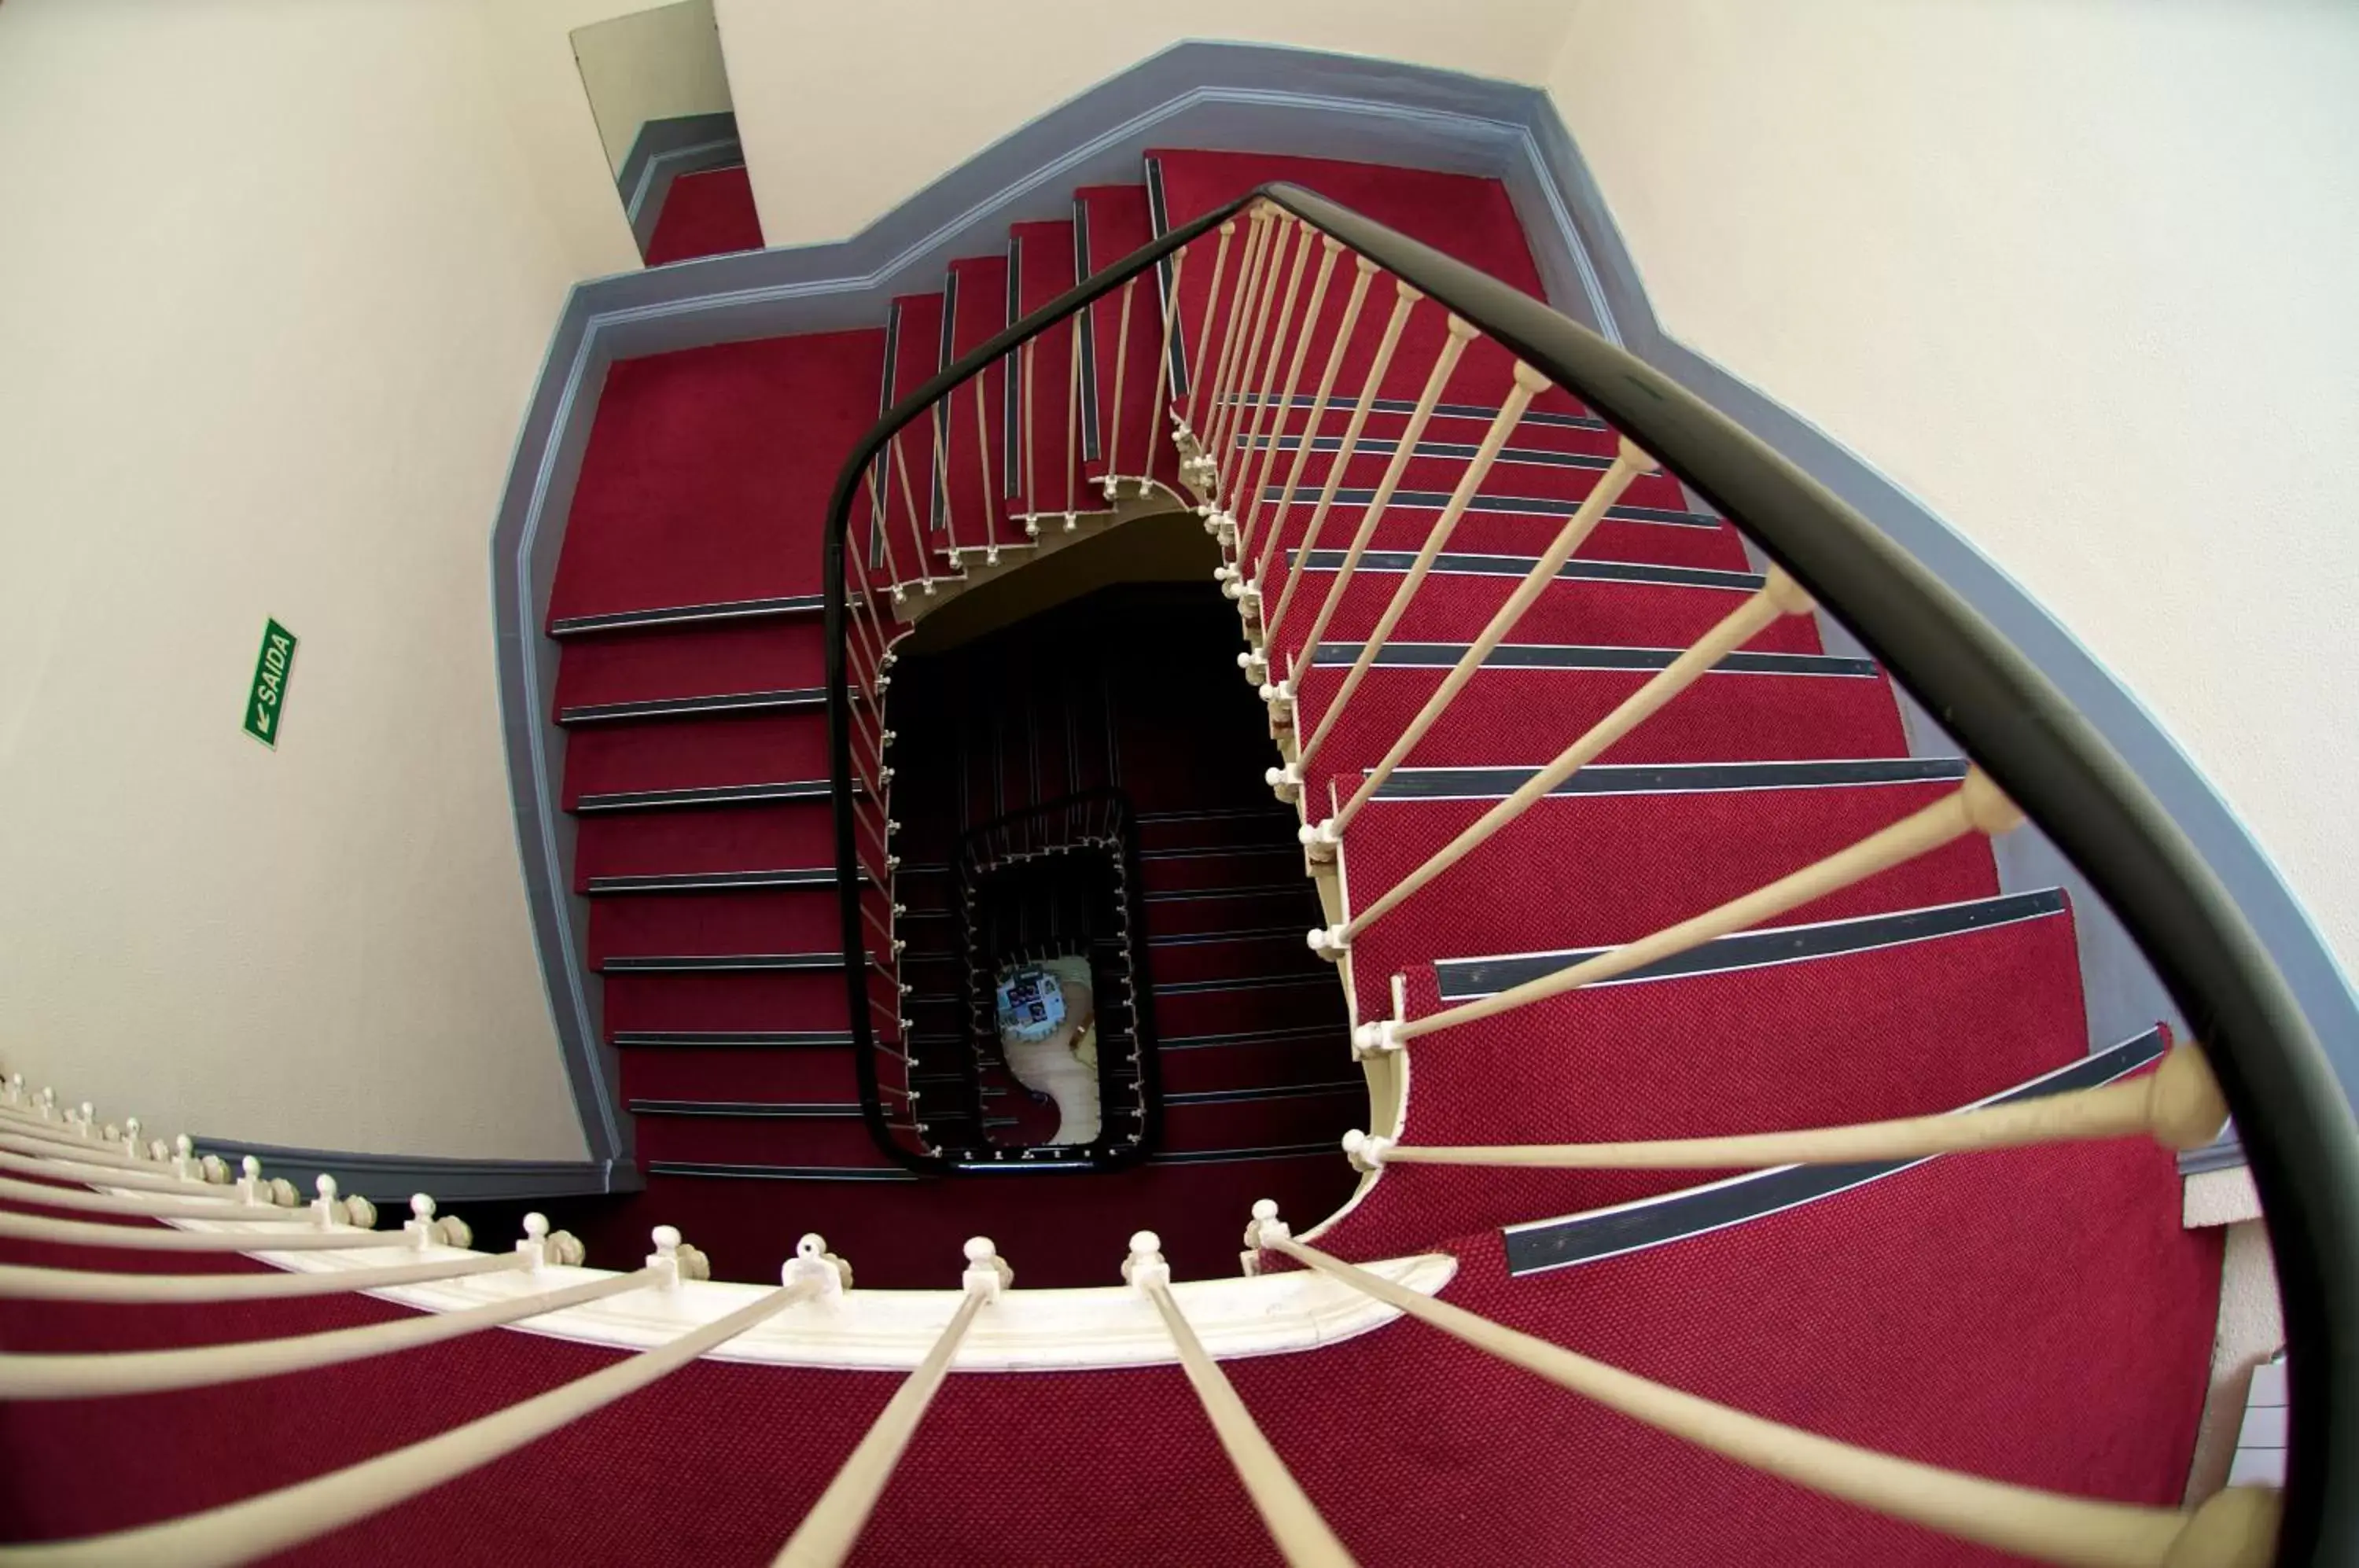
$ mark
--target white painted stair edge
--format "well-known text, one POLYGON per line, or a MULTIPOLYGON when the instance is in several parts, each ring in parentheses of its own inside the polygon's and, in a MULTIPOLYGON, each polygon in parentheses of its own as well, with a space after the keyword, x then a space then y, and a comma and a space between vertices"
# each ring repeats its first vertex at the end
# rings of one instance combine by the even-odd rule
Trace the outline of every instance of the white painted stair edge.
MULTIPOLYGON (((1178 1365, 1177 1352, 1155 1304, 1127 1285, 1099 1288, 1008 1290, 978 1318, 958 1351, 952 1370, 976 1372, 1059 1371, 1178 1365)), ((798 1304, 710 1353, 712 1359, 768 1365, 874 1370, 908 1370, 925 1358, 962 1299, 963 1290, 855 1290, 798 1304)), ((1310 1270, 1175 1283, 1169 1288, 1208 1350, 1221 1359, 1310 1351, 1371 1333, 1401 1314, 1351 1287, 1310 1270)), ((633 1351, 653 1347, 747 1305, 775 1288, 766 1284, 689 1280, 673 1290, 641 1290, 533 1318, 510 1330, 633 1351)), ((613 1271, 552 1265, 536 1272, 518 1269, 364 1292, 419 1311, 451 1312, 614 1277, 613 1271)), ((246 1255, 288 1271, 324 1272, 386 1266, 386 1248, 251 1253, 246 1255)), ((1370 1270, 1428 1296, 1438 1294, 1455 1274, 1458 1261, 1446 1254, 1427 1254, 1367 1264, 1370 1270)), ((180 1229, 228 1233, 281 1228, 254 1221, 174 1220, 180 1229)), ((402 1261, 459 1260, 473 1253, 433 1246, 400 1255, 402 1261)), ((1125 1256, 1119 1236, 1108 1249, 1108 1274, 1116 1274, 1125 1256)), ((946 1258, 943 1276, 956 1282, 962 1259, 946 1258)))

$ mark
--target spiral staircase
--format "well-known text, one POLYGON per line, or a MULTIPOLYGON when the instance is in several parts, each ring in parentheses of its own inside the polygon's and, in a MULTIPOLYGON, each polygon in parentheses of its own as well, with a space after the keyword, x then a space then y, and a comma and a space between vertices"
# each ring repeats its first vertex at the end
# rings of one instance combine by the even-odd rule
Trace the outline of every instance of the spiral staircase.
POLYGON ((547 613, 589 946, 644 1189, 500 1248, 422 1198, 397 1228, 323 1181, 315 1196, 14 1083, 0 1093, 0 1562, 979 1562, 2229 1563, 2345 1561, 2359 1502, 2329 1478, 2351 1459, 2353 1160, 2348 1118, 2265 954, 2132 779, 1995 633, 1822 490, 1624 354, 1549 310, 1506 191, 1475 177, 1257 154, 1166 149, 1128 186, 1093 186, 866 328, 626 360, 607 377, 547 613), (1145 933, 1119 981, 1138 1062, 1099 1078, 1104 1136, 1060 1146, 973 1014, 962 846, 1019 816, 1120 796, 1119 875, 1145 933), (2184 1225, 2177 1152, 2209 1143, 2233 1108, 2265 1201, 2287 1309, 2292 1432, 2281 1484, 2185 1497, 2219 1313, 2220 1235, 2184 1225), (2189 1024, 2092 1040, 2071 889, 2003 878, 1994 839, 2043 835, 2128 928, 2189 1024))

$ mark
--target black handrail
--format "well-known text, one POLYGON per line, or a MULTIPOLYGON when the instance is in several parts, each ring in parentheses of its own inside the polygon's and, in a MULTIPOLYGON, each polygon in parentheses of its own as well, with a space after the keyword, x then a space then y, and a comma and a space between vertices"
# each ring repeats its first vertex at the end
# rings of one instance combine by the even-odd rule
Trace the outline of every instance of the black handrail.
MULTIPOLYGON (((2203 1046, 2233 1108, 2271 1237, 2288 1338, 2292 1414, 2279 1562, 2359 1563, 2359 1486, 2329 1486, 2332 1475, 2359 1475, 2359 1127, 2309 1022, 2243 914, 2153 795, 2063 695, 1970 606, 1839 497, 1683 387, 1538 300, 1461 262, 1296 186, 1274 182, 1193 220, 1109 267, 969 354, 894 408, 855 449, 839 478, 826 530, 826 632, 839 862, 858 1039, 867 1039, 852 811, 849 704, 843 658, 843 549, 855 491, 869 460, 903 426, 1006 353, 1263 199, 1332 235, 1463 318, 1601 415, 1743 529, 1840 619, 2042 829, 2125 923, 2203 1046)), ((862 1051, 864 1098, 874 1105, 873 1061, 862 1051)))

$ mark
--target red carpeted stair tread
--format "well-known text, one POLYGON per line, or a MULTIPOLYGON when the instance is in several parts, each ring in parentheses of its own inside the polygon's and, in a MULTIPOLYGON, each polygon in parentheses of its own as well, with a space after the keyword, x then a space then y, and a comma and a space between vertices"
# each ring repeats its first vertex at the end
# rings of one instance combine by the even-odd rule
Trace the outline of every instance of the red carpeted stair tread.
MULTIPOLYGON (((1582 989, 1416 1041, 1404 1141, 1446 1146, 1642 1140, 1825 1127, 1952 1110, 2075 1061, 2088 1051, 2071 916, 2060 913, 1894 946, 1730 971, 1582 989), (1509 1077, 1517 1093, 1497 1093, 1509 1077)), ((1711 1171, 1581 1171, 1417 1166, 1392 1170, 1332 1235, 1337 1248, 1357 1257, 1387 1257, 1432 1236, 1603 1207, 1714 1179, 1711 1171)), ((1432 967, 1421 964, 1408 973, 1411 1016, 1440 1010, 1432 967)))
POLYGON ((700 719, 691 724, 675 720, 616 723, 574 728, 565 736, 565 806, 571 811, 581 796, 826 779, 831 775, 823 710, 735 715, 700 719))
POLYGON ((891 1162, 878 1147, 860 1116, 681 1115, 641 1114, 636 1119, 637 1154, 641 1163, 679 1162, 853 1170, 888 1167, 891 1162))
POLYGON ((1541 293, 1540 280, 1506 187, 1497 180, 1375 164, 1255 152, 1149 149, 1145 156, 1159 167, 1167 222, 1175 227, 1264 183, 1281 180, 1297 184, 1468 263, 1529 294, 1541 293))
POLYGON ((1255 1038, 1248 1032, 1233 1043, 1180 1043, 1166 1035, 1158 1060, 1164 1092, 1175 1094, 1339 1081, 1359 1075, 1360 1069, 1350 1060, 1347 1033, 1342 1029, 1313 1029, 1281 1038, 1255 1038))
POLYGON ((613 956, 803 953, 832 952, 841 949, 842 931, 838 889, 832 887, 744 892, 649 893, 592 900, 588 955, 592 968, 613 956))
MULTIPOLYGON (((1150 151, 1164 191, 1168 223, 1176 225, 1271 180, 1288 180, 1329 196, 1531 295, 1543 292, 1538 275, 1504 185, 1495 180, 1341 161, 1251 153, 1150 151)), ((1413 312, 1379 392, 1386 397, 1416 400, 1444 340, 1445 311, 1428 300, 1413 312)), ((1514 358, 1498 345, 1479 338, 1469 346, 1445 393, 1445 401, 1498 407, 1507 389, 1514 358)), ((1362 388, 1396 300, 1395 280, 1378 273, 1347 348, 1338 385, 1355 397, 1362 388)), ((1181 307, 1191 355, 1203 313, 1214 244, 1202 244, 1183 276, 1181 307)), ((1221 309, 1227 310, 1245 247, 1248 224, 1239 222, 1221 286, 1221 309)), ((1551 387, 1534 403, 1542 412, 1583 413, 1576 400, 1551 387)), ((1338 434, 1345 415, 1332 421, 1338 434)))
POLYGON ((625 973, 607 975, 603 981, 607 1029, 615 1034, 690 1031, 840 1031, 848 1028, 845 982, 840 968, 810 971, 742 974, 684 973, 625 973))
POLYGON ((1343 1130, 1364 1124, 1368 1106, 1364 1084, 1353 1081, 1343 1090, 1229 1102, 1183 1102, 1166 1105, 1164 1112, 1165 1147, 1174 1151, 1318 1145, 1322 1150, 1334 1149, 1343 1130))
MULTIPOLYGON (((1390 975, 1438 956, 1461 957, 1625 942, 1712 909, 1810 865, 1955 791, 1955 784, 1901 784, 1652 794, 1550 796, 1539 801, 1355 939, 1353 972, 1364 1017, 1389 1013, 1385 993, 1390 975), (1545 889, 1531 888, 1531 867, 1549 867, 1545 889), (1445 932, 1450 953, 1432 952, 1437 934, 1445 932)), ((1364 909, 1488 810, 1491 801, 1377 800, 1355 821, 1344 852, 1356 909, 1364 909)), ((1986 898, 1999 891, 1987 841, 1973 835, 1764 922, 1779 926, 1986 898)))
POLYGON ((835 863, 832 805, 828 801, 588 815, 580 819, 576 852, 576 887, 584 890, 592 877, 825 867, 832 870, 835 863))
MULTIPOLYGON (((1547 584, 1512 628, 1518 643, 1601 647, 1687 646, 1741 606, 1751 590, 1562 577, 1547 584)), ((1530 562, 1514 560, 1495 573, 1454 572, 1437 565, 1400 618, 1387 642, 1470 643, 1484 633, 1493 616, 1518 588, 1530 562)), ((1374 571, 1364 561, 1337 605, 1325 640, 1352 647, 1344 665, 1385 614, 1406 575, 1401 570, 1374 571)), ((1744 646, 1750 653, 1816 653, 1821 651, 1815 621, 1810 616, 1781 616, 1744 646)), ((1305 592, 1323 599, 1334 574, 1317 571, 1306 577, 1305 592)))
POLYGON ((849 1046, 760 1047, 631 1047, 620 1052, 624 1101, 748 1101, 790 1103, 857 1103, 858 1090, 853 1051, 849 1046))
POLYGON ((1310 919, 1318 912, 1317 899, 1310 887, 1298 879, 1266 888, 1253 887, 1212 892, 1201 896, 1151 899, 1144 907, 1150 939, 1275 927, 1310 919))
MULTIPOLYGON (((1601 756, 1601 763, 1622 764, 1892 757, 1906 754, 1907 743, 1891 691, 1881 678, 1715 672, 1708 673, 1601 756)), ((1461 692, 1412 752, 1408 767, 1542 766, 1644 685, 1651 671, 1486 667, 1461 692)), ((1378 762, 1446 677, 1448 669, 1377 665, 1372 667, 1308 771, 1318 816, 1326 816, 1330 777, 1344 797, 1356 789, 1364 769, 1378 762)), ((1315 734, 1345 667, 1320 665, 1297 677, 1299 735, 1315 734)))
POLYGON ((560 713, 577 707, 759 691, 819 689, 824 685, 824 634, 817 615, 760 617, 712 625, 674 626, 571 638, 562 648, 554 704, 560 713))
POLYGON ((618 362, 607 372, 565 530, 549 610, 551 619, 810 593, 821 586, 817 535, 842 457, 874 421, 879 391, 882 333, 873 329, 720 344, 618 362), (799 534, 813 540, 809 550, 783 544, 799 534))
POLYGON ((1157 983, 1188 982, 1234 975, 1270 975, 1292 973, 1318 973, 1321 962, 1305 948, 1303 932, 1307 928, 1299 920, 1241 929, 1213 938, 1202 937, 1184 942, 1160 942, 1151 946, 1150 962, 1157 983))
POLYGON ((746 168, 742 165, 679 175, 670 180, 654 232, 647 244, 644 260, 650 267, 723 254, 763 248, 765 243, 746 168))
POLYGON ((1237 985, 1204 990, 1175 989, 1158 983, 1152 1000, 1158 1036, 1181 1038, 1248 1029, 1274 1029, 1312 1026, 1339 1027, 1340 1011, 1337 984, 1332 975, 1288 974, 1264 985, 1237 985))
MULTIPOLYGON (((1575 559, 1750 572, 1740 536, 1724 522, 1715 526, 1626 520, 1610 517, 1598 524, 1575 552, 1575 559)), ((1535 559, 1551 545, 1571 509, 1523 513, 1470 511, 1461 518, 1450 540, 1450 551, 1535 559)), ((1417 552, 1426 544, 1437 514, 1388 508, 1365 548, 1372 550, 1417 552)), ((1316 497, 1307 508, 1299 499, 1287 516, 1283 552, 1272 554, 1268 584, 1282 588, 1295 555, 1301 548, 1316 497)), ((1346 552, 1356 539, 1364 509, 1332 507, 1314 546, 1321 554, 1346 552)), ((1299 590, 1285 624, 1306 636, 1321 599, 1307 587, 1299 590)), ((1262 545, 1258 538, 1254 548, 1257 560, 1262 545)), ((1266 597, 1274 607, 1277 600, 1266 590, 1266 597)))

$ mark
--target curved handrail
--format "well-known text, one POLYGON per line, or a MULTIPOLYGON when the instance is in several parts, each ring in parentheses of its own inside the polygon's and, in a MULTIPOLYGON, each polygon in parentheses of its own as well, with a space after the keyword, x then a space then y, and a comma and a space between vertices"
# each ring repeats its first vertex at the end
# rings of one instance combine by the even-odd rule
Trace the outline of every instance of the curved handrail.
POLYGON ((865 1001, 845 656, 844 542, 869 461, 903 427, 1013 349, 1257 202, 1268 201, 1344 243, 1468 321, 1603 417, 1744 531, 1843 622, 2042 830, 2119 917, 2206 1048, 2234 1113, 2264 1205, 2283 1304, 2293 1383, 2282 1561, 2359 1561, 2359 1491, 2330 1489, 2330 1475, 2359 1471, 2359 1125, 2305 1016, 2241 910, 2147 789, 2052 683, 1959 596, 1842 499, 1684 387, 1542 303, 1438 251, 1298 187, 1273 182, 1177 227, 991 338, 894 406, 849 454, 833 493, 824 537, 828 689, 845 947, 864 1102, 881 1144, 891 1148, 878 1107, 865 1001))

